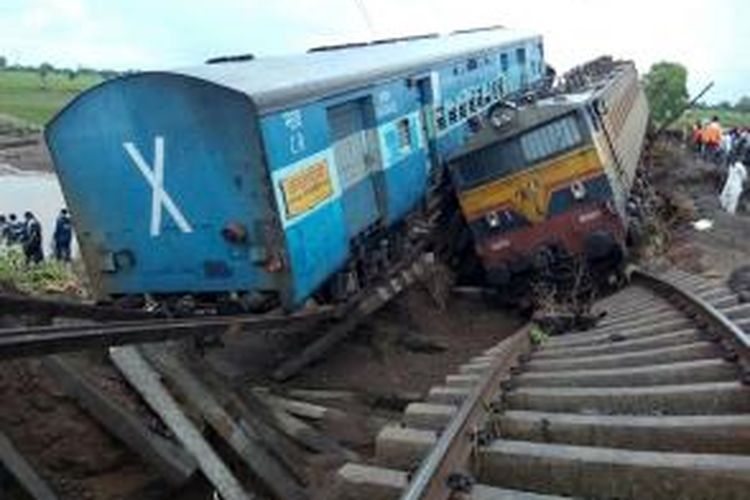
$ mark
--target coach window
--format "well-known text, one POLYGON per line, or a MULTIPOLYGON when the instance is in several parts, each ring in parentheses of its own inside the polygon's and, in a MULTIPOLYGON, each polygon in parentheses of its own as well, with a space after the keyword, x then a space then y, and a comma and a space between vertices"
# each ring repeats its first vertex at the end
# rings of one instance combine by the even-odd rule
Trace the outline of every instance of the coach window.
POLYGON ((502 82, 501 80, 497 80, 493 82, 493 95, 495 100, 500 99, 502 95, 502 82))
POLYGON ((458 121, 458 117, 457 110, 456 106, 452 106, 448 108, 448 124, 451 125, 455 123, 458 121))
POLYGON ((410 122, 408 118, 405 118, 400 120, 397 124, 398 135, 399 141, 399 149, 403 152, 408 152, 412 148, 411 139, 410 122))
POLYGON ((507 72, 509 68, 509 58, 507 53, 501 53, 500 58, 501 65, 501 69, 503 72, 507 72))
POLYGON ((525 48, 519 48, 517 49, 516 50, 516 59, 518 64, 522 66, 525 65, 526 61, 526 52, 525 48))
POLYGON ((493 101, 493 97, 492 90, 492 86, 491 82, 486 82, 483 87, 482 89, 483 101, 483 105, 486 105, 493 101))
POLYGON ((435 111, 435 118, 438 130, 442 130, 445 129, 447 125, 446 122, 445 110, 443 106, 439 106, 435 111))
POLYGON ((445 112, 443 106, 440 106, 435 109, 435 119, 438 130, 442 130, 446 128, 446 121, 445 112))

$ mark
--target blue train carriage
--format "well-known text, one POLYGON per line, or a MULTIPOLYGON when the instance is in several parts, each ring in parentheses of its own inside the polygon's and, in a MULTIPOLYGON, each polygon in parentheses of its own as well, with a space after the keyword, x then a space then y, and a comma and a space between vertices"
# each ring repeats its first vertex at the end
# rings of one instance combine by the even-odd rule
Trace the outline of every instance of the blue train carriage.
POLYGON ((277 296, 286 308, 295 308, 324 286, 362 271, 362 259, 379 253, 366 245, 382 245, 385 236, 424 200, 430 174, 440 167, 443 158, 472 135, 474 121, 493 107, 539 82, 545 70, 540 36, 500 29, 313 51, 303 55, 211 64, 182 70, 139 73, 108 81, 79 96, 47 125, 46 137, 67 203, 72 210, 84 260, 98 299, 147 294, 162 297, 262 294, 277 296))

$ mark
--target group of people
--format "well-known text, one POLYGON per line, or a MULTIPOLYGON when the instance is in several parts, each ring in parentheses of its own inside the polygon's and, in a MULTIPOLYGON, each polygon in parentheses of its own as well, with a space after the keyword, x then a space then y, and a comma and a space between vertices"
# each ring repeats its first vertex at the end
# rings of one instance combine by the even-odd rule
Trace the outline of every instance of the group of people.
POLYGON ((725 129, 722 126, 718 117, 714 116, 710 122, 705 123, 698 121, 693 125, 691 135, 691 143, 693 151, 704 159, 720 165, 730 165, 738 161, 745 161, 750 154, 750 128, 742 128, 738 127, 725 129))
MULTIPOLYGON (((26 211, 21 221, 14 213, 8 215, 0 214, 0 246, 10 247, 19 245, 23 250, 27 265, 38 264, 44 260, 42 229, 41 224, 32 212, 26 211)), ((71 258, 72 232, 72 224, 68 210, 63 207, 57 218, 52 241, 54 258, 61 261, 69 262, 71 258)))
POLYGON ((736 214, 748 175, 747 168, 750 164, 750 128, 731 128, 724 131, 718 117, 714 116, 712 120, 705 124, 699 121, 693 125, 690 141, 693 151, 705 160, 712 162, 722 168, 722 175, 725 179, 719 197, 721 207, 730 214, 736 214))

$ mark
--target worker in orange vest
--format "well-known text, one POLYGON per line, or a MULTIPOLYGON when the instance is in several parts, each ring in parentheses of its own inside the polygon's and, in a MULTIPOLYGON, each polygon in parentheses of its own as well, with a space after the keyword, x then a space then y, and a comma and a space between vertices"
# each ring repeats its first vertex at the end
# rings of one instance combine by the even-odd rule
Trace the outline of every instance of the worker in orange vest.
POLYGON ((707 152, 707 158, 712 161, 717 161, 719 157, 722 135, 722 129, 718 117, 714 116, 711 122, 704 128, 702 135, 707 152))

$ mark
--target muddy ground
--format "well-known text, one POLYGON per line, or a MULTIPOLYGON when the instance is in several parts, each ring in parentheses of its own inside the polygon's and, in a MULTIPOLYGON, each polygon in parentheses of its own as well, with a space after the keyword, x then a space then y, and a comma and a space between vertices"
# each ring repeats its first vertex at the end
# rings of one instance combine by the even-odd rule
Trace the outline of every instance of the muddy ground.
POLYGON ((45 143, 43 136, 40 132, 7 132, 3 134, 0 131, 0 166, 5 165, 11 165, 15 168, 24 171, 30 171, 49 172, 53 171, 51 158, 45 143))
POLYGON ((663 197, 673 206, 673 212, 667 224, 669 230, 667 250, 664 260, 670 264, 691 272, 723 280, 727 280, 734 270, 750 264, 750 191, 746 188, 736 215, 729 215, 720 208, 718 199, 725 177, 726 168, 702 161, 683 146, 676 143, 664 143, 657 148, 650 174, 652 183, 663 197), (708 219, 713 224, 710 229, 702 231, 696 229, 692 223, 702 219, 708 219))
MULTIPOLYGON (((375 394, 402 393, 423 393, 469 357, 504 338, 520 326, 521 322, 512 312, 503 311, 479 298, 452 296, 445 309, 439 308, 428 293, 417 284, 414 289, 401 295, 354 332, 347 341, 339 345, 322 361, 306 369, 302 375, 288 384, 298 387, 328 387, 375 394)), ((273 367, 315 337, 316 333, 297 336, 256 338, 240 333, 225 337, 226 348, 212 352, 209 357, 216 369, 235 383, 251 383, 274 384, 268 377, 273 367)))
POLYGON ((11 360, 0 363, 0 429, 62 499, 91 499, 160 498, 149 493, 152 488, 158 491, 159 479, 157 475, 145 468, 129 449, 116 441, 94 420, 81 410, 43 366, 41 360, 11 360))

